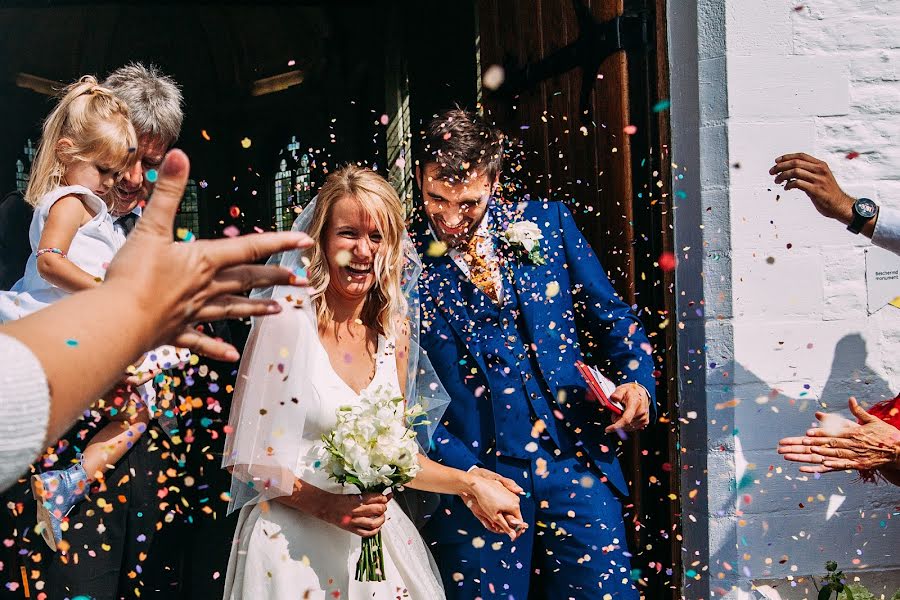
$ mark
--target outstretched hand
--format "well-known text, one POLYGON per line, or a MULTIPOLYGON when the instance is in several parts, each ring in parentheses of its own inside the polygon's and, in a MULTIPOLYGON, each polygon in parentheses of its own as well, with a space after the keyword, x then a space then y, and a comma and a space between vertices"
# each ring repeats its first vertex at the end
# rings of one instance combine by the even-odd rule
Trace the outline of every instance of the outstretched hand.
POLYGON ((849 225, 853 217, 852 207, 855 200, 841 189, 827 163, 805 153, 791 153, 776 158, 774 166, 770 169, 769 174, 776 176, 774 182, 778 184, 784 184, 784 190, 798 189, 806 193, 819 213, 849 225))
POLYGON ((849 399, 850 412, 858 419, 859 423, 819 411, 815 414, 822 426, 808 430, 805 437, 791 437, 780 440, 778 450, 787 460, 801 463, 800 472, 819 473, 850 469, 867 470, 883 468, 895 469, 900 466, 900 430, 865 411, 854 398, 849 399))
POLYGON ((183 152, 174 150, 169 152, 160 168, 159 177, 147 206, 125 244, 110 264, 104 285, 115 286, 139 304, 149 323, 158 324, 149 332, 153 337, 147 341, 147 348, 164 343, 185 347, 210 357, 225 360, 238 360, 238 352, 233 346, 190 327, 192 323, 272 314, 281 311, 276 301, 249 299, 239 294, 252 288, 279 285, 305 285, 307 281, 280 267, 251 264, 275 253, 309 247, 313 243, 307 235, 297 232, 251 234, 229 239, 201 240, 188 243, 172 242, 175 216, 183 195, 189 171, 189 160, 183 152))

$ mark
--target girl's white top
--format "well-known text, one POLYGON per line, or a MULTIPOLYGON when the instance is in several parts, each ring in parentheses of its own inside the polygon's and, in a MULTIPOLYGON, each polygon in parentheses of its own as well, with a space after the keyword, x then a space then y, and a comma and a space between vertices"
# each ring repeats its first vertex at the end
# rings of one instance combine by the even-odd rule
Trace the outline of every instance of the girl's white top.
POLYGON ((32 251, 27 263, 24 275, 8 292, 0 292, 0 323, 21 318, 65 297, 70 294, 43 279, 38 272, 36 252, 40 247, 40 241, 50 209, 60 198, 72 194, 79 195, 83 202, 96 214, 89 222, 81 226, 74 237, 67 253, 68 260, 91 275, 104 278, 107 267, 115 254, 125 241, 124 235, 114 227, 114 220, 102 199, 83 186, 64 186, 47 193, 35 209, 29 232, 29 238, 32 251))

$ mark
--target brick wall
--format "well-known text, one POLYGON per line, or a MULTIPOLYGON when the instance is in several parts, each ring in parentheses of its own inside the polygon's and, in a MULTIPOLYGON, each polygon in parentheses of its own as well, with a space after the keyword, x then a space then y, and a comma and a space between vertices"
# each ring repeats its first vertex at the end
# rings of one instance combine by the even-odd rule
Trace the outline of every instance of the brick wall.
POLYGON ((784 598, 815 598, 807 575, 823 573, 825 561, 832 559, 864 579, 900 587, 900 487, 862 485, 845 473, 808 479, 773 450, 779 437, 801 434, 813 422, 815 410, 839 410, 851 394, 871 402, 900 391, 900 310, 888 307, 871 316, 866 313, 865 250, 870 242, 819 216, 804 195, 775 188, 767 172, 778 154, 805 150, 829 162, 847 192, 900 208, 900 0, 701 0, 695 4, 672 0, 669 6, 674 161, 689 176, 675 184, 689 195, 676 210, 676 246, 682 251, 678 274, 681 362, 695 368, 681 373, 681 415, 698 414, 682 427, 686 589, 687 598, 753 597, 753 582, 774 584, 784 598), (826 508, 840 496, 846 498, 837 513, 826 521, 826 508), (694 313, 701 300, 705 308, 701 317, 694 313), (855 160, 845 158, 850 151, 861 153, 855 160), (680 36, 697 36, 693 45, 680 36))

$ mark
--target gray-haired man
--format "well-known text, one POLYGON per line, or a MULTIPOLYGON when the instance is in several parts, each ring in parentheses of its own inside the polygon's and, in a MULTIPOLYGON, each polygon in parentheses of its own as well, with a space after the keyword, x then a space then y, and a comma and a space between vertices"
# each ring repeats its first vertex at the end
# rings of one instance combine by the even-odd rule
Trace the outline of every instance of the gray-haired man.
POLYGON ((138 208, 139 203, 149 197, 153 183, 147 176, 148 171, 158 169, 165 155, 179 136, 183 120, 182 95, 174 80, 158 71, 155 66, 146 66, 140 63, 132 63, 113 71, 102 84, 128 104, 132 123, 138 135, 138 159, 132 168, 124 174, 116 189, 120 204, 116 212, 127 214, 138 208))

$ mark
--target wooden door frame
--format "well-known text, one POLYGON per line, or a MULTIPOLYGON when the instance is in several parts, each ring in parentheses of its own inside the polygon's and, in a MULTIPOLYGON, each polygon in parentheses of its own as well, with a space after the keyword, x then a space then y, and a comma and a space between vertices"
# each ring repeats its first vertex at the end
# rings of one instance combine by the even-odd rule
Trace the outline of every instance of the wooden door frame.
POLYGON ((642 458, 653 463, 650 471, 667 473, 667 486, 670 492, 668 508, 671 541, 667 558, 673 574, 660 579, 660 585, 669 580, 665 590, 656 591, 672 599, 681 597, 682 568, 681 493, 678 412, 678 359, 676 334, 675 269, 660 269, 659 260, 664 253, 674 254, 672 172, 670 156, 671 130, 669 110, 656 102, 669 100, 668 38, 667 31, 667 0, 624 0, 624 12, 646 12, 649 16, 647 24, 653 42, 646 52, 628 53, 629 104, 632 123, 637 126, 637 132, 631 136, 632 185, 635 192, 644 191, 647 202, 633 206, 635 232, 650 232, 648 236, 635 235, 634 272, 648 276, 635 278, 635 290, 639 307, 650 306, 663 313, 659 315, 643 314, 644 323, 668 322, 656 331, 657 335, 652 341, 657 353, 663 359, 658 366, 659 372, 657 392, 660 403, 658 433, 665 432, 667 456, 642 458))

